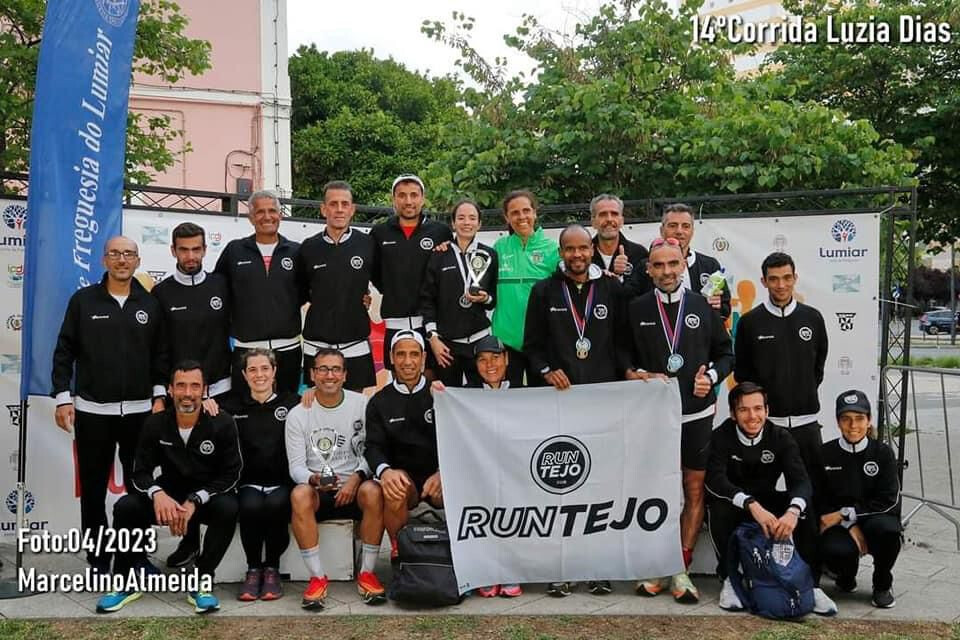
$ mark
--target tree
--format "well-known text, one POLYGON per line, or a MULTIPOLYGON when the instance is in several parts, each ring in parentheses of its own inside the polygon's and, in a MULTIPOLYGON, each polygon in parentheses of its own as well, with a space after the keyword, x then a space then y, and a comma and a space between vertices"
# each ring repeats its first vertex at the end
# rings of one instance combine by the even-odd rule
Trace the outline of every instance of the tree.
POLYGON ((960 5, 952 0, 856 0, 840 3, 824 0, 785 0, 785 9, 818 26, 818 43, 781 46, 772 54, 765 73, 778 82, 781 89, 802 100, 813 100, 855 118, 867 119, 883 138, 893 140, 915 153, 920 208, 919 225, 921 239, 949 244, 960 236, 960 131, 957 126, 960 116, 960 5), (828 15, 834 24, 860 22, 890 25, 890 41, 873 44, 826 43, 828 15), (901 33, 908 38, 917 34, 917 17, 927 30, 931 25, 948 24, 953 35, 944 42, 934 33, 934 42, 900 42, 901 33), (901 15, 908 19, 901 32, 901 15))
POLYGON ((819 104, 793 99, 776 91, 773 80, 737 79, 729 58, 745 48, 720 41, 712 45, 692 46, 691 19, 701 2, 686 2, 674 16, 661 1, 620 0, 603 6, 595 18, 577 26, 573 40, 563 41, 527 15, 515 34, 504 37, 508 45, 529 55, 537 64, 536 77, 503 79, 504 64, 487 64, 469 42, 472 19, 455 12, 453 28, 437 21, 424 22, 422 32, 461 51, 461 67, 480 87, 471 98, 475 118, 443 132, 446 150, 429 166, 428 177, 438 200, 449 202, 465 192, 490 207, 511 187, 532 187, 546 203, 584 202, 599 191, 612 191, 626 198, 906 184, 913 169, 907 149, 882 139, 866 120, 850 121, 842 113, 819 104))
POLYGON ((427 164, 440 153, 443 128, 465 121, 467 113, 457 105, 460 95, 456 82, 448 79, 430 79, 409 71, 393 60, 378 60, 367 50, 333 53, 321 52, 312 46, 301 46, 289 61, 293 109, 291 118, 294 192, 300 197, 322 198, 322 185, 333 179, 346 179, 351 183, 356 203, 372 204, 389 202, 389 186, 393 178, 402 173, 422 173, 427 164))
MULTIPOLYGON (((32 118, 34 86, 46 4, 45 0, 5 0, 0 6, 0 171, 28 172, 29 152, 29 136, 32 118)), ((135 43, 133 71, 147 74, 174 83, 189 73, 198 74, 209 68, 210 43, 187 37, 184 33, 188 20, 180 12, 179 5, 168 0, 142 0, 135 43)), ((127 131, 126 178, 132 182, 149 183, 151 174, 162 172, 174 164, 175 158, 166 145, 182 133, 170 128, 170 117, 150 117, 128 112, 127 131)))

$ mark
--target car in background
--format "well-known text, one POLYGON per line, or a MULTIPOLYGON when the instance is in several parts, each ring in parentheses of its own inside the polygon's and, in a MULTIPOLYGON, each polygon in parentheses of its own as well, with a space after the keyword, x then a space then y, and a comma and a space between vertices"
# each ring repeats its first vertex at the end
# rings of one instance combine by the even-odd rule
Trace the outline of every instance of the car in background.
POLYGON ((951 315, 953 318, 953 325, 957 327, 960 334, 960 311, 955 315, 948 309, 942 309, 940 310, 930 311, 922 315, 919 320, 919 327, 922 332, 931 335, 936 335, 940 333, 951 333, 951 315))

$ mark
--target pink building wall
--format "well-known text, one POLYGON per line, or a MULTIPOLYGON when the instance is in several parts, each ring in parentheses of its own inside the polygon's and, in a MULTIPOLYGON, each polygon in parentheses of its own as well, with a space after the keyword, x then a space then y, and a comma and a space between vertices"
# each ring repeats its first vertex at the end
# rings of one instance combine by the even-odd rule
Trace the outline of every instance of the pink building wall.
POLYGON ((198 76, 189 75, 172 86, 160 79, 137 74, 131 89, 130 109, 149 117, 163 114, 171 117, 173 125, 183 131, 192 151, 184 153, 181 144, 175 142, 170 148, 177 154, 177 163, 163 174, 155 176, 154 185, 215 191, 237 191, 236 178, 252 178, 254 189, 267 187, 289 192, 289 83, 286 73, 286 0, 179 0, 181 12, 190 20, 185 32, 191 37, 211 42, 210 69, 198 76), (281 65, 275 65, 279 51, 281 65), (274 118, 283 124, 275 127, 274 118))

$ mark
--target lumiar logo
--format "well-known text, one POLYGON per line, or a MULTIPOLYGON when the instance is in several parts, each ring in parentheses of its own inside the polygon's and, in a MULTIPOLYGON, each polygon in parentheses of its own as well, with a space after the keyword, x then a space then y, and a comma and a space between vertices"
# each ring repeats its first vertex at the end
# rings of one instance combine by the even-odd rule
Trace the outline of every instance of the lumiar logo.
POLYGON ((838 219, 833 224, 830 230, 830 233, 834 240, 841 245, 841 248, 828 248, 820 247, 818 255, 822 258, 829 258, 834 260, 847 261, 851 259, 860 259, 867 255, 868 249, 864 248, 855 248, 850 246, 857 235, 857 229, 855 224, 852 220, 846 219, 838 219))
MULTIPOLYGON (((10 513, 15 514, 17 513, 17 493, 15 489, 8 494, 5 500, 5 504, 10 513)), ((36 502, 34 497, 30 491, 24 491, 24 513, 29 514, 34 509, 36 502)))
POLYGON ((16 231, 23 230, 26 222, 27 210, 24 205, 13 203, 4 208, 2 215, 3 221, 8 228, 16 231))
POLYGON ((566 494, 576 490, 586 481, 591 469, 591 458, 588 448, 579 440, 571 436, 557 435, 541 442, 534 451, 531 460, 530 467, 532 476, 537 485, 545 491, 554 494, 566 494))

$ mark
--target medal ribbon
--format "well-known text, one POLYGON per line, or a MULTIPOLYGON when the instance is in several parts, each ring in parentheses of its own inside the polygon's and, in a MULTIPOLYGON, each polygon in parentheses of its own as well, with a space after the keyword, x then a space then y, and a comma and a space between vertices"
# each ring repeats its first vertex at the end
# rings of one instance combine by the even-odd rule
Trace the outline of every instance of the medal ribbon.
POLYGON ((468 294, 471 281, 469 271, 469 265, 466 264, 467 254, 472 249, 476 249, 476 242, 471 243, 467 250, 462 252, 459 247, 455 239, 450 247, 455 251, 456 257, 456 263, 460 274, 464 283, 464 294, 468 294))
POLYGON ((680 335, 682 330, 682 320, 686 296, 681 293, 681 301, 678 309, 677 320, 675 329, 671 324, 664 305, 659 295, 655 296, 667 344, 671 354, 676 353, 680 335))
POLYGON ((585 331, 593 306, 595 289, 593 281, 589 283, 589 289, 585 306, 584 316, 581 317, 574 304, 569 289, 569 283, 565 283, 562 288, 565 300, 571 313, 578 335, 581 340, 584 338, 585 331))

